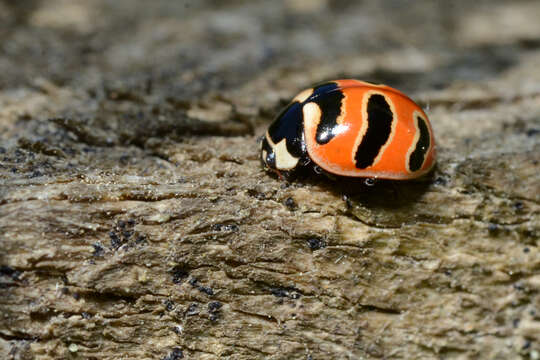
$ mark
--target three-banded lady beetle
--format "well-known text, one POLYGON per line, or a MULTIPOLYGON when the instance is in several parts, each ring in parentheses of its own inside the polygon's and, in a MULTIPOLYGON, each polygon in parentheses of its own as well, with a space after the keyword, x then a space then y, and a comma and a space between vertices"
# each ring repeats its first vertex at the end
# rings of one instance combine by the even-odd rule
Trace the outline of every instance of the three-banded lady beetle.
POLYGON ((328 173, 340 176, 404 180, 418 177, 429 172, 435 162, 435 143, 432 129, 427 116, 417 104, 400 91, 385 85, 379 85, 352 79, 346 79, 325 83, 299 93, 293 100, 277 117, 269 127, 261 143, 261 159, 264 167, 288 178, 297 170, 307 166, 310 162, 328 173))

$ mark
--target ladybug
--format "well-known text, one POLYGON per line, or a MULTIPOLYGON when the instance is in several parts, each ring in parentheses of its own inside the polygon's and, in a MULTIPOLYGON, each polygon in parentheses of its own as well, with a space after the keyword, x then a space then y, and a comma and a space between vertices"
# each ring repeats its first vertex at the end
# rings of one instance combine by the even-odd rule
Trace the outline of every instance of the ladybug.
POLYGON ((300 92, 285 109, 281 112, 270 126, 261 142, 261 159, 264 167, 288 179, 298 170, 307 167, 311 162, 316 171, 339 176, 404 180, 416 178, 429 172, 435 163, 435 142, 430 122, 421 107, 403 93, 391 87, 352 79, 345 79, 328 82, 300 92))

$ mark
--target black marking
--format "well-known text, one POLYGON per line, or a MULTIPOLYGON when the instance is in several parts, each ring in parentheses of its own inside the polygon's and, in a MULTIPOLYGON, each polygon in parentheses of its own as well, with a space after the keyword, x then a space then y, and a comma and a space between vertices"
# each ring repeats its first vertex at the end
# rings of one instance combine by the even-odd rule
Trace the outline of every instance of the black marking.
MULTIPOLYGON (((286 146, 289 153, 296 158, 303 157, 306 153, 305 145, 303 142, 303 118, 302 107, 299 102, 293 102, 286 107, 277 117, 268 129, 268 133, 274 144, 278 144, 282 139, 286 138, 286 146)), ((264 139, 263 141, 263 149, 265 148, 264 139)))
POLYGON ((306 99, 304 103, 315 101, 317 98, 328 93, 333 92, 337 90, 340 90, 339 85, 335 82, 327 82, 325 83, 319 84, 314 87, 312 92, 310 96, 306 99))
POLYGON ((367 129, 358 147, 355 155, 356 167, 360 169, 364 169, 372 165, 382 148, 386 143, 391 135, 393 118, 393 114, 390 106, 383 95, 375 94, 370 96, 367 102, 367 120, 368 124, 367 129))
POLYGON ((417 142, 413 151, 410 156, 409 161, 409 170, 412 172, 419 170, 422 166, 424 162, 427 152, 430 146, 430 136, 427 124, 423 118, 418 115, 416 118, 420 134, 417 142))
POLYGON ((319 106, 321 113, 321 118, 316 131, 316 140, 318 144, 326 144, 336 135, 335 130, 337 126, 337 119, 341 114, 341 107, 344 96, 337 83, 332 82, 320 85, 314 88, 312 95, 307 99, 305 103, 313 102, 319 106))

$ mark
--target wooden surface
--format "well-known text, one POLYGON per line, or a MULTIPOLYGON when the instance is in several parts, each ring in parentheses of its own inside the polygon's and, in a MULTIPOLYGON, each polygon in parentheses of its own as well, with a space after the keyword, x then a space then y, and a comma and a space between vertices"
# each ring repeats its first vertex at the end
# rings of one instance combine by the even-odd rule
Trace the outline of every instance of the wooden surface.
POLYGON ((540 33, 539 1, 356 1, 234 1, 50 0, 46 1, 0 1, 0 358, 5 359, 376 359, 538 359, 540 355, 540 33), (438 165, 432 174, 417 181, 366 186, 360 181, 335 181, 314 177, 288 184, 264 172, 259 164, 257 139, 278 111, 296 92, 317 82, 346 77, 382 82, 404 91, 427 109, 438 141, 438 165))

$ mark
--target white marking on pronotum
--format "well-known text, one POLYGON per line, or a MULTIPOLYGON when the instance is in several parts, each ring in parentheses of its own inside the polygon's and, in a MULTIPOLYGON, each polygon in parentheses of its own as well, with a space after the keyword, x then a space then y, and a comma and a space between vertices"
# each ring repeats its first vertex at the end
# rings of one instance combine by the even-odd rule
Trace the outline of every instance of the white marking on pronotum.
POLYGON ((302 103, 307 100, 312 93, 313 93, 313 88, 304 90, 298 94, 297 94, 293 100, 293 102, 297 101, 301 103, 302 103))
POLYGON ((321 110, 318 104, 313 102, 309 102, 303 106, 304 126, 309 130, 308 134, 312 132, 315 133, 321 119, 321 110))
POLYGON ((294 168, 298 163, 299 159, 291 155, 288 151, 286 145, 286 138, 282 139, 279 143, 275 144, 267 133, 266 138, 273 151, 275 155, 275 160, 276 168, 280 170, 289 170, 294 168))
MULTIPOLYGON (((316 133, 321 120, 322 112, 318 104, 314 102, 310 102, 304 105, 303 104, 304 126, 308 129, 308 133, 316 133)), ((345 132, 349 129, 349 126, 343 124, 346 114, 344 110, 344 100, 341 101, 340 108, 340 115, 336 119, 336 124, 331 130, 332 136, 336 136, 345 132)), ((323 137, 327 136, 329 134, 323 134, 323 137)))

